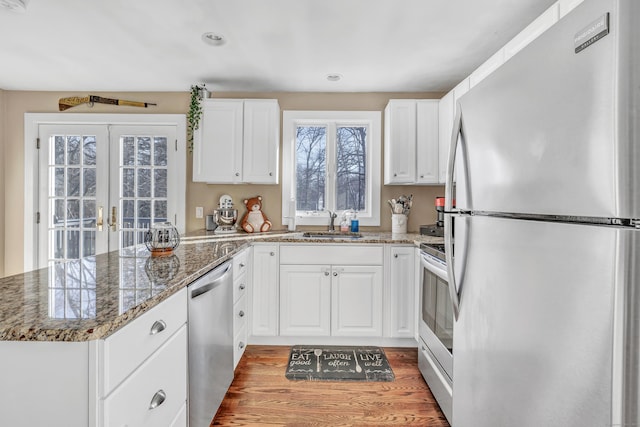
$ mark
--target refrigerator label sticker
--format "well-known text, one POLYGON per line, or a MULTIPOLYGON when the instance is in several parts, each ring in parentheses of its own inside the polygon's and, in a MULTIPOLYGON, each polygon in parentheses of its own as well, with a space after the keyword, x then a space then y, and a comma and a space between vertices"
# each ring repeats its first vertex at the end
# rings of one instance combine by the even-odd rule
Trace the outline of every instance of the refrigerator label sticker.
POLYGON ((606 13, 591 23, 583 29, 576 33, 574 40, 574 46, 576 54, 580 52, 593 44, 597 41, 609 34, 609 13, 606 13))

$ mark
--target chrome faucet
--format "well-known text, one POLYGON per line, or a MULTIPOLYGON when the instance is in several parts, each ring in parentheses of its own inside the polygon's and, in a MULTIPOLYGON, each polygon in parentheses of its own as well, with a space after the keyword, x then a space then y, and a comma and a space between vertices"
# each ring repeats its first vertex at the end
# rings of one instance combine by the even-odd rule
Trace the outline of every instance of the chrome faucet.
POLYGON ((335 231, 334 221, 337 217, 337 214, 333 212, 329 211, 328 211, 330 218, 330 222, 328 226, 328 231, 335 231))

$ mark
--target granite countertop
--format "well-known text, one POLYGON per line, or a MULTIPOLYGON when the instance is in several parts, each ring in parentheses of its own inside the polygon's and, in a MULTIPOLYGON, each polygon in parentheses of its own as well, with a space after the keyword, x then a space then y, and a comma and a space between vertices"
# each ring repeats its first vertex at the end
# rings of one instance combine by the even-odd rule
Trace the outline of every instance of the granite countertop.
POLYGON ((256 234, 239 233, 231 235, 217 235, 204 231, 185 234, 180 245, 171 256, 151 258, 146 248, 141 246, 77 260, 54 264, 50 267, 0 279, 0 341, 84 341, 105 338, 132 320, 177 292, 254 241, 299 243, 380 244, 399 244, 440 243, 443 239, 418 234, 364 233, 360 239, 316 239, 304 237, 302 232, 279 231, 256 234))

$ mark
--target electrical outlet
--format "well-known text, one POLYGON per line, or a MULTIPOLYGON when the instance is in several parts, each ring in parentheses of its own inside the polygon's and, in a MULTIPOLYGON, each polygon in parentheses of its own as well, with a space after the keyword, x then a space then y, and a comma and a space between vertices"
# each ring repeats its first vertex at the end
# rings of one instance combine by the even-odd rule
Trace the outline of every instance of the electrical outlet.
POLYGON ((203 217, 203 207, 196 207, 195 215, 197 219, 202 219, 203 217))

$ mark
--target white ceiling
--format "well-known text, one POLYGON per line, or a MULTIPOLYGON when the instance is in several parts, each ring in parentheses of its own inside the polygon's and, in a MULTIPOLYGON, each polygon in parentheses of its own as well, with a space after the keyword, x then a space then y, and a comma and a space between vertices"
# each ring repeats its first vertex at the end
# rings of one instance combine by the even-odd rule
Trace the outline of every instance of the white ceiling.
POLYGON ((210 91, 358 92, 409 92, 448 91, 551 5, 556 0, 30 0, 24 13, 0 9, 0 89, 11 90, 100 91, 188 91, 191 84, 204 83, 210 91), (200 38, 205 31, 225 35, 226 44, 216 47, 205 44, 200 38), (335 72, 344 76, 340 82, 328 82, 326 76, 335 72))

